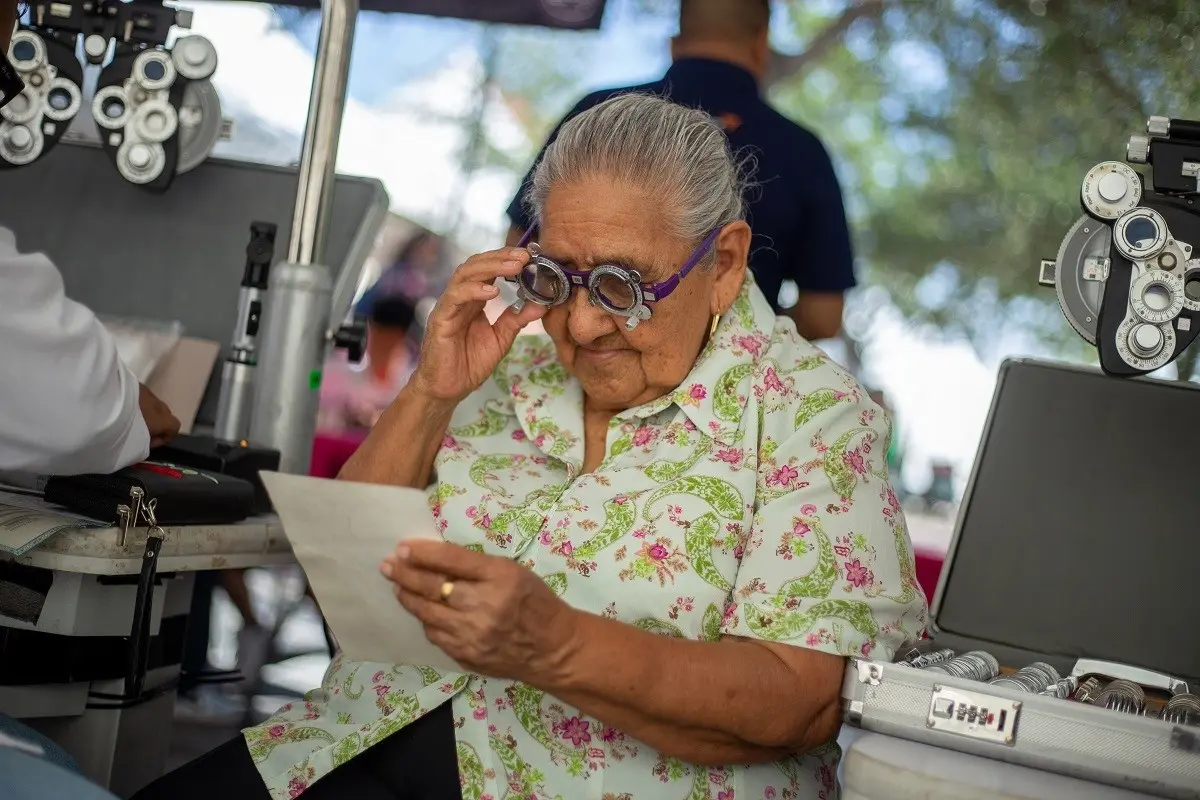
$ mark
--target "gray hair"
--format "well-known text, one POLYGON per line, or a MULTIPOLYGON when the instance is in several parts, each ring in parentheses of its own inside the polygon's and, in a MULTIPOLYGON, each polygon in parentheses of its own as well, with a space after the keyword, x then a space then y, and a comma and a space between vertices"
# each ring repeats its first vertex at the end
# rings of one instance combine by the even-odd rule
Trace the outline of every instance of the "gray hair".
POLYGON ((666 222, 672 232, 687 240, 700 240, 716 228, 746 218, 744 173, 721 127, 708 113, 678 105, 653 95, 626 94, 608 100, 566 122, 533 171, 526 199, 532 218, 540 224, 551 187, 597 176, 610 177, 659 194, 668 218, 666 222))

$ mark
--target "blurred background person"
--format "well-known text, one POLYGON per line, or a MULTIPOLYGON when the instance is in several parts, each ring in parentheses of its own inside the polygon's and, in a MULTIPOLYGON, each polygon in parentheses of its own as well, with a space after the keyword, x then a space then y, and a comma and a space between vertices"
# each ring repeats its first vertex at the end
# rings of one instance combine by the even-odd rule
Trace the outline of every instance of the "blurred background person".
MULTIPOLYGON (((845 292, 855 286, 851 241, 840 187, 830 157, 816 135, 781 115, 763 100, 760 87, 773 58, 768 35, 771 14, 769 0, 681 0, 678 35, 671 41, 672 66, 661 80, 637 86, 606 90, 589 94, 568 113, 566 120, 616 95, 633 92, 661 95, 683 105, 703 109, 720 122, 736 152, 743 158, 753 156, 752 187, 747 196, 754 235, 750 265, 758 284, 776 311, 792 317, 801 335, 810 340, 831 339, 840 331, 845 292), (800 292, 793 307, 781 310, 778 300, 783 281, 792 280, 800 292)), ((521 201, 529 181, 528 174, 507 212, 512 224, 507 244, 514 245, 531 222, 521 201)), ((562 124, 549 137, 553 142, 562 124)))
POLYGON ((367 343, 364 357, 359 365, 350 363, 344 350, 336 350, 327 363, 321 391, 318 431, 333 433, 359 430, 364 432, 371 427, 407 382, 417 361, 417 344, 412 334, 415 318, 415 305, 404 296, 376 294, 369 302, 367 343))
POLYGON ((439 297, 444 284, 442 273, 446 265, 448 245, 444 237, 427 231, 422 231, 414 236, 400 251, 392 263, 372 286, 364 293, 355 306, 356 315, 370 319, 373 304, 380 298, 402 297, 414 304, 427 297, 439 297))

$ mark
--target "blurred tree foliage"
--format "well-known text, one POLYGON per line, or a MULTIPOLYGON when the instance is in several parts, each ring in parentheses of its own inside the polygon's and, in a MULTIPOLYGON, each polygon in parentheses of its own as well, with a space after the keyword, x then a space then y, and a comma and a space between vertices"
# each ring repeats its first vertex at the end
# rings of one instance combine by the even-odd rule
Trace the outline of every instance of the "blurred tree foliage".
POLYGON ((1189 0, 862 0, 829 7, 793 0, 789 17, 797 38, 809 45, 782 64, 770 90, 775 104, 822 135, 839 158, 869 282, 887 288, 889 296, 910 318, 929 321, 950 332, 961 332, 983 349, 1000 324, 1016 324, 1077 355, 1084 346, 1060 318, 1052 291, 1036 287, 1038 259, 1053 257, 1070 224, 1079 217, 1078 188, 1085 171, 1097 161, 1122 158, 1128 134, 1142 131, 1149 113, 1192 118, 1200 114, 1200 1, 1189 0))
MULTIPOLYGON (((540 144, 558 121, 564 110, 570 108, 581 96, 580 86, 584 79, 584 61, 574 57, 574 51, 588 34, 558 31, 548 36, 542 29, 510 28, 499 41, 500 53, 497 78, 505 93, 509 107, 529 134, 529 142, 540 144)), ((511 164, 520 174, 524 173, 536 151, 509 155, 511 164)))
MULTIPOLYGON (((887 291, 860 296, 856 335, 866 335, 879 302, 892 302, 910 319, 952 336, 965 335, 985 357, 997 346, 998 332, 1019 329, 1070 358, 1095 358, 1091 348, 1068 329, 1051 291, 1036 285, 1038 260, 1053 257, 1069 227, 1079 217, 1078 188, 1085 172, 1098 161, 1123 158, 1127 136, 1141 131, 1149 114, 1196 118, 1200 109, 1200 0, 857 0, 783 0, 777 4, 775 40, 789 50, 772 68, 769 93, 774 105, 824 138, 838 162, 867 283, 887 291)), ((513 94, 534 101, 545 88, 556 99, 575 79, 557 47, 520 48, 539 62, 513 94)), ((533 110, 566 108, 568 101, 518 103, 536 140, 556 119, 533 110)), ((677 13, 678 0, 637 0, 639 13, 667 18, 677 13)))
MULTIPOLYGON (((775 41, 783 51, 769 77, 769 95, 777 108, 821 135, 838 162, 866 281, 875 290, 863 292, 848 325, 856 336, 866 337, 880 305, 893 304, 909 319, 946 335, 967 337, 986 359, 994 355, 1001 334, 1019 330, 1070 358, 1095 358, 1090 348, 1069 329, 1058 310, 1053 291, 1036 285, 1037 262, 1053 256, 1070 225, 1079 217, 1078 188, 1086 170, 1099 161, 1123 158, 1128 135, 1142 131, 1148 114, 1200 118, 1200 0, 776 0, 775 41)), ((507 27, 498 39, 497 86, 529 135, 528 149, 484 141, 483 166, 523 172, 549 129, 580 94, 588 61, 578 54, 597 40, 590 34, 507 27)), ((678 0, 610 0, 610 13, 629 13, 660 24, 678 14, 678 0)), ((1179 371, 1192 375, 1191 359, 1179 371)))

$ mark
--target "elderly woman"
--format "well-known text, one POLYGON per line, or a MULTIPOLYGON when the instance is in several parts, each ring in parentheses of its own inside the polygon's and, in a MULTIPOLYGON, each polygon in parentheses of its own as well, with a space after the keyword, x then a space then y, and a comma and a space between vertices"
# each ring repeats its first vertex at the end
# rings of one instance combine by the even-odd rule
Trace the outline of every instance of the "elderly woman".
POLYGON ((646 96, 624 96, 569 121, 538 167, 528 198, 538 224, 526 247, 476 255, 458 269, 432 315, 417 373, 343 472, 345 479, 429 488, 431 510, 445 541, 404 544, 381 565, 403 606, 423 621, 428 638, 462 666, 461 672, 335 659, 321 690, 144 792, 141 798, 239 797, 628 800, 835 797, 840 684, 847 656, 886 658, 927 623, 901 511, 886 477, 888 421, 853 379, 776 316, 746 270, 750 237, 737 164, 719 127, 707 115, 646 96), (522 301, 491 325, 482 312, 499 278, 517 281, 522 301), (519 330, 539 318, 546 334, 518 337, 519 330))

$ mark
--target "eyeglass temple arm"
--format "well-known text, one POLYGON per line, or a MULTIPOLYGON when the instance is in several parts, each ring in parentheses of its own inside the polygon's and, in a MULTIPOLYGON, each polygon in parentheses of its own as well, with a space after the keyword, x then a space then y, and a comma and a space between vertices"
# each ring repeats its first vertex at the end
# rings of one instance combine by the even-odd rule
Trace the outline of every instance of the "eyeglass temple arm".
POLYGON ((676 274, 665 280, 649 287, 653 297, 647 299, 661 300, 668 296, 689 273, 697 265, 705 258, 715 243, 722 229, 717 227, 703 241, 692 256, 676 274))

